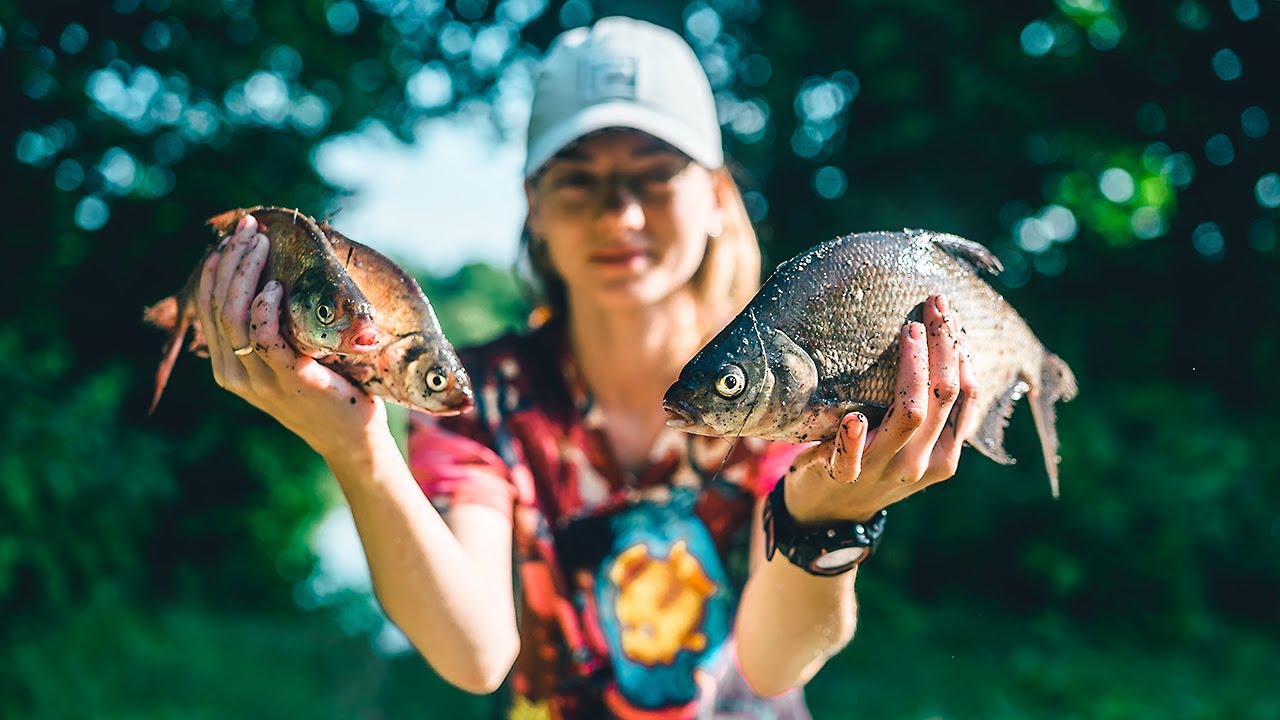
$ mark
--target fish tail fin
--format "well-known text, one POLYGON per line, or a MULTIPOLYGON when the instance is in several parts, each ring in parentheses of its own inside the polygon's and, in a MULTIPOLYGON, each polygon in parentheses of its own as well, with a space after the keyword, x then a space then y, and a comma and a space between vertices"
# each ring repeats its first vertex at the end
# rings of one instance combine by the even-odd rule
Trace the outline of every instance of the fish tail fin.
POLYGON ((191 316, 183 312, 177 296, 170 296, 145 309, 143 316, 144 321, 170 334, 161 350, 162 358, 157 370, 154 394, 147 415, 153 414, 169 378, 173 366, 182 348, 182 341, 191 322, 191 316))
POLYGON ((1059 400, 1068 401, 1075 397, 1078 391, 1078 385, 1075 376, 1063 360, 1054 354, 1046 352, 1042 364, 1039 383, 1032 387, 1029 394, 1032 413, 1040 440, 1054 499, 1059 498, 1058 457, 1058 439, 1056 429, 1055 404, 1059 400))
POLYGON ((1008 386, 992 404, 977 430, 968 442, 980 452, 997 463, 1008 465, 1014 464, 1017 460, 1008 454, 1003 445, 1005 432, 1015 404, 1028 391, 1028 384, 1019 377, 1008 386))

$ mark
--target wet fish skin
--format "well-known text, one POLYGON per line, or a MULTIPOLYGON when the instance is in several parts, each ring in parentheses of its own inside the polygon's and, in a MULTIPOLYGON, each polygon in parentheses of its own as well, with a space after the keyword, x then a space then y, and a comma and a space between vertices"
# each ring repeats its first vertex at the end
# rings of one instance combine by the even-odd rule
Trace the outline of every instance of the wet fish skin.
MULTIPOLYGON (((357 355, 378 350, 379 340, 372 306, 342 267, 323 233, 313 219, 295 210, 261 206, 233 210, 211 217, 206 223, 222 238, 231 235, 242 216, 252 214, 271 244, 266 263, 259 280, 258 290, 274 279, 283 285, 286 311, 280 325, 282 335, 301 354, 317 358, 333 355, 357 355)), ((149 412, 154 412, 189 330, 193 335, 186 348, 207 358, 207 348, 196 310, 198 288, 203 265, 216 246, 211 245, 203 255, 181 290, 144 310, 144 321, 168 333, 157 372, 155 390, 149 412)))
POLYGON ((281 330, 288 342, 301 354, 318 358, 333 354, 364 354, 377 350, 374 307, 345 271, 322 230, 312 218, 295 210, 261 206, 253 208, 232 210, 213 217, 207 223, 222 236, 231 235, 242 216, 252 214, 258 223, 259 231, 268 236, 271 246, 259 283, 259 290, 269 281, 276 280, 282 283, 284 301, 292 322, 281 324, 281 330))
POLYGON ((1015 310, 979 276, 979 271, 1000 272, 999 260, 981 245, 957 236, 922 230, 862 232, 828 241, 780 266, 745 309, 690 361, 664 399, 671 425, 692 433, 718 436, 751 435, 794 443, 834 438, 841 418, 849 412, 862 412, 875 424, 893 402, 902 324, 920 317, 922 303, 931 294, 946 294, 969 353, 979 388, 981 426, 968 443, 1003 465, 1014 462, 1003 448, 1004 430, 1015 403, 1025 394, 1029 398, 1055 497, 1059 481, 1054 404, 1075 396, 1077 384, 1067 364, 1046 349, 1015 310))
POLYGON ((454 415, 470 409, 475 403, 469 378, 452 345, 444 334, 433 308, 416 280, 395 263, 376 251, 347 237, 323 223, 321 228, 347 272, 378 311, 378 326, 383 339, 380 351, 366 355, 333 356, 320 361, 360 384, 369 393, 411 408, 439 415, 454 415))

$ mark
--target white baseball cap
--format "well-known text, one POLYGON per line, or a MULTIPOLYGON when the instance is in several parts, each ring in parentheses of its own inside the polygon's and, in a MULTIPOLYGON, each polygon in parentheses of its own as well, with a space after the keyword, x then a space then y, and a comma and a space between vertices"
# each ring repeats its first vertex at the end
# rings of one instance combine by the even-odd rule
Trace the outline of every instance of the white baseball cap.
POLYGON ((576 28, 561 34, 553 43, 534 76, 535 90, 527 138, 526 178, 532 175, 565 146, 594 131, 615 127, 636 129, 668 143, 705 167, 718 168, 724 163, 721 135, 713 94, 706 74, 690 46, 676 32, 645 22, 623 17, 607 17, 590 27, 576 28))

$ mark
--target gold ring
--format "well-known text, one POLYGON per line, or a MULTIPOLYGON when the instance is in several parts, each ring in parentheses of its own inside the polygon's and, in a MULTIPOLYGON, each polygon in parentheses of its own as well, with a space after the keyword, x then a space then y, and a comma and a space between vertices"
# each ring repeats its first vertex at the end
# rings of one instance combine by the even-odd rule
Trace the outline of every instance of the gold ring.
POLYGON ((253 352, 253 348, 252 345, 246 345, 245 347, 233 349, 234 354, 238 356, 244 356, 249 354, 253 352))

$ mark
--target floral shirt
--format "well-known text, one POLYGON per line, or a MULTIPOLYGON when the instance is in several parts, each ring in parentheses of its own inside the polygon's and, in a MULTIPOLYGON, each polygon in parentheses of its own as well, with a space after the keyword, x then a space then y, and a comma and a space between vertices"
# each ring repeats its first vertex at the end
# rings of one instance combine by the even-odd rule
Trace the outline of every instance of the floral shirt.
POLYGON ((477 410, 453 418, 414 415, 409 438, 410 466, 423 489, 441 512, 458 503, 480 503, 510 515, 513 525, 513 561, 521 650, 501 695, 500 717, 520 720, 598 718, 681 720, 688 718, 809 718, 800 691, 766 701, 752 694, 737 672, 731 636, 737 596, 746 576, 751 517, 755 501, 769 491, 800 448, 746 437, 734 443, 664 428, 651 449, 646 466, 634 472, 619 466, 603 428, 604 418, 580 382, 560 325, 553 323, 525 336, 510 335, 460 354, 477 390, 477 410))

